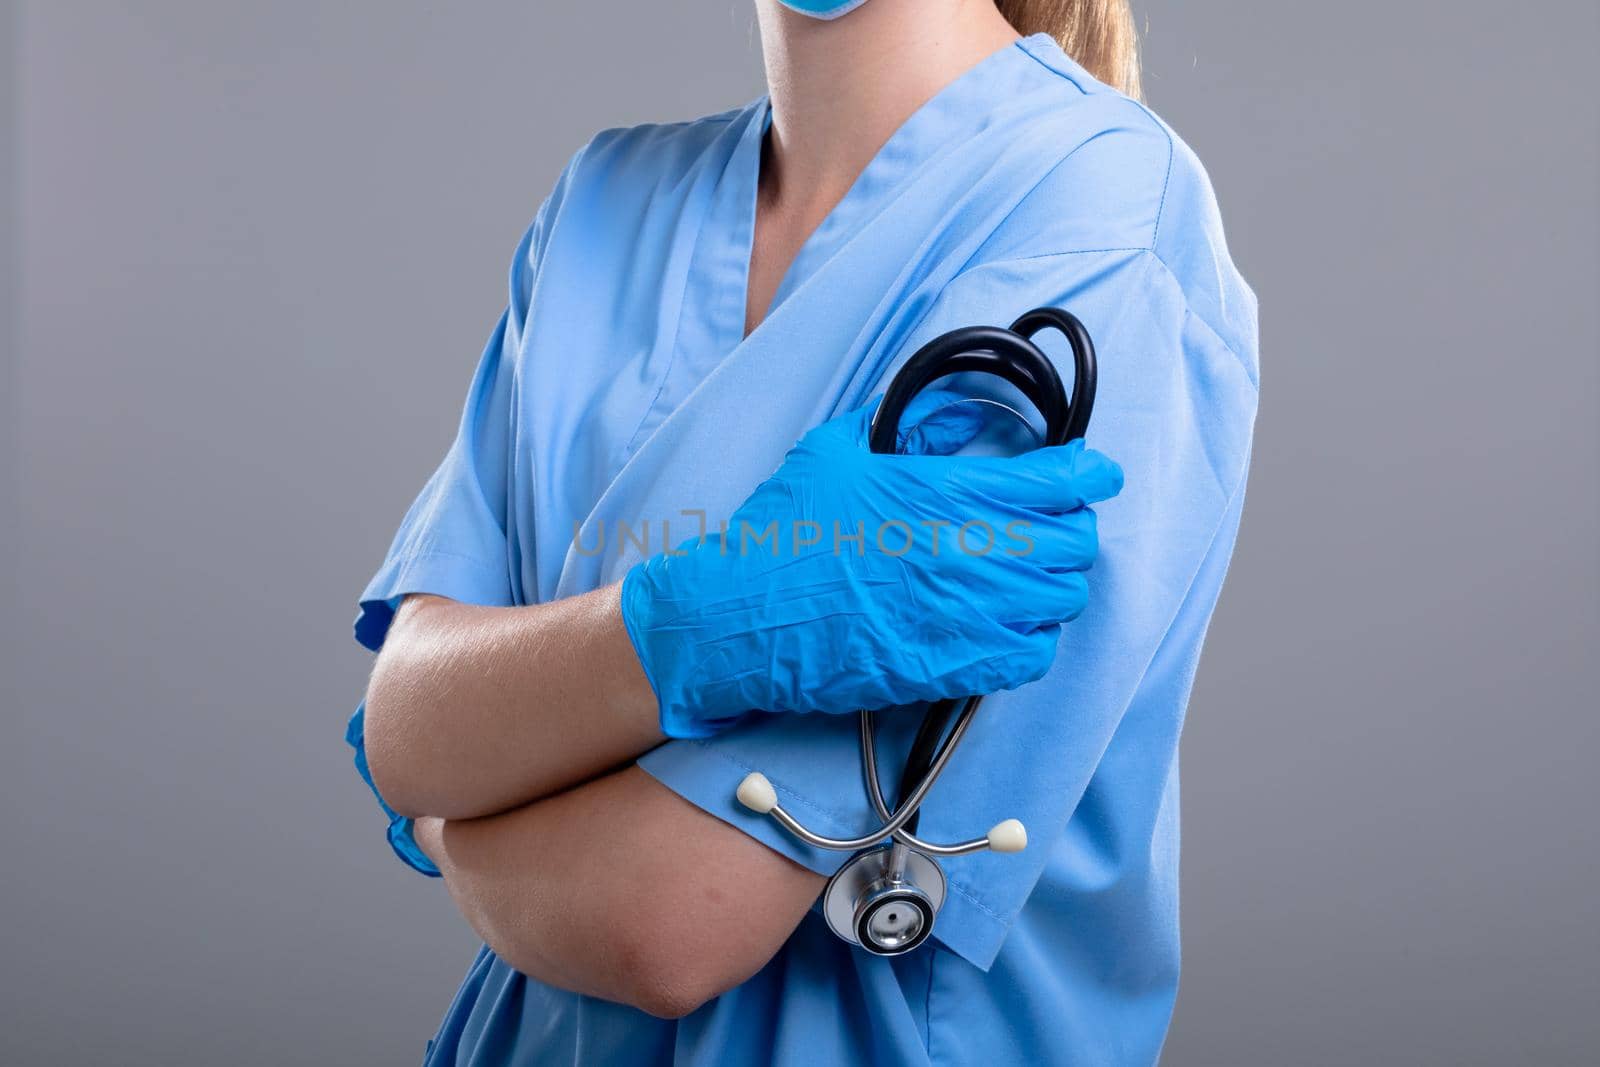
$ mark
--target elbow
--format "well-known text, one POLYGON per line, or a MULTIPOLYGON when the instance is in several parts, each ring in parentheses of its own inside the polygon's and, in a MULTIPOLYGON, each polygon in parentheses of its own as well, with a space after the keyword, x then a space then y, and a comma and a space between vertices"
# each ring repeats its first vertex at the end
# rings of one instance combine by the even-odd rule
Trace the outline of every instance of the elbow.
POLYGON ((663 952, 655 944, 615 952, 618 962, 617 985, 602 994, 657 1018, 673 1020, 685 1018, 738 983, 720 981, 718 976, 693 957, 663 952))
POLYGON ((714 997, 710 996, 701 997, 668 993, 638 999, 629 1005, 654 1017, 665 1020, 676 1020, 685 1018, 714 997))
POLYGON ((452 820, 467 820, 500 813, 525 801, 501 779, 488 777, 483 768, 483 748, 466 724, 459 679, 452 676, 447 654, 440 654, 432 598, 409 598, 398 613, 375 664, 365 694, 364 745, 369 773, 378 796, 397 814, 410 818, 431 816, 452 820))
POLYGON ((695 975, 692 968, 671 967, 654 971, 639 972, 630 980, 628 989, 622 999, 627 1004, 654 1017, 671 1020, 684 1018, 732 987, 724 988, 695 975))
POLYGON ((752 977, 768 962, 781 945, 781 939, 773 942, 751 938, 740 922, 733 921, 733 929, 707 929, 706 922, 720 925, 730 921, 721 907, 713 914, 687 914, 671 905, 672 892, 662 892, 657 906, 636 907, 633 921, 617 926, 608 933, 605 949, 614 962, 619 984, 612 997, 660 1019, 684 1018, 752 977))
POLYGON ((428 664, 419 647, 417 620, 431 598, 408 597, 397 613, 373 667, 364 697, 364 751, 373 787, 388 807, 405 818, 432 816, 463 819, 477 813, 456 812, 444 787, 442 749, 434 729, 436 699, 430 690, 428 664))
POLYGON ((416 818, 439 813, 434 810, 436 800, 423 769, 419 750, 425 746, 416 735, 418 731, 393 688, 383 680, 381 669, 375 673, 366 693, 363 743, 373 787, 386 805, 403 817, 416 818))
POLYGON ((623 923, 604 934, 579 946, 572 941, 572 927, 565 923, 560 931, 545 929, 524 920, 510 925, 486 920, 477 930, 499 958, 516 970, 557 987, 623 1004, 663 1020, 683 1019, 750 976, 730 977, 726 966, 695 952, 673 950, 666 938, 635 923, 623 923))
POLYGON ((493 814, 497 809, 482 807, 460 785, 472 778, 460 772, 458 747, 440 732, 441 722, 434 701, 423 686, 410 679, 403 657, 380 657, 365 696, 364 744, 369 772, 378 795, 396 814, 413 819, 429 816, 458 820, 493 814))

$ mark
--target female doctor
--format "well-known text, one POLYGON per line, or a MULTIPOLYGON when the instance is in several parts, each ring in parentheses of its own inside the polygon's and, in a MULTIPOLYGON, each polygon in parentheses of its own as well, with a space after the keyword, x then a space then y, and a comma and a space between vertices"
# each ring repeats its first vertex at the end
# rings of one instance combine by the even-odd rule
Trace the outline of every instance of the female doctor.
POLYGON ((364 704, 349 726, 357 764, 390 815, 389 841, 413 868, 438 876, 484 943, 427 1051, 427 1064, 1150 1064, 1159 1055, 1177 988, 1178 741, 1191 680, 1239 523, 1257 394, 1255 299, 1230 262, 1209 182, 1191 151, 1140 103, 1131 17, 1124 0, 757 0, 769 94, 745 107, 691 122, 604 131, 574 155, 514 253, 507 308, 482 355, 454 444, 415 502, 361 600, 355 635, 378 655, 364 704), (765 773, 785 807, 818 832, 849 838, 879 823, 863 789, 853 710, 877 707, 890 791, 918 715, 892 706, 994 691, 922 810, 921 837, 963 839, 1008 816, 1028 825, 1027 849, 947 859, 948 892, 931 939, 914 953, 883 959, 835 937, 815 907, 825 879, 850 857, 810 847, 733 799, 751 769, 765 773), (1100 352, 1099 399, 1088 440, 999 458, 949 454, 974 434, 971 405, 934 393, 900 424, 901 455, 869 455, 864 441, 874 399, 911 351, 951 327, 1004 323, 1036 305, 1060 305, 1084 321, 1100 352), (950 532, 971 521, 1023 533, 1027 551, 951 551, 950 532), (871 527, 894 520, 911 529, 886 546, 871 527), (749 543, 726 530, 778 531, 775 541, 749 543))

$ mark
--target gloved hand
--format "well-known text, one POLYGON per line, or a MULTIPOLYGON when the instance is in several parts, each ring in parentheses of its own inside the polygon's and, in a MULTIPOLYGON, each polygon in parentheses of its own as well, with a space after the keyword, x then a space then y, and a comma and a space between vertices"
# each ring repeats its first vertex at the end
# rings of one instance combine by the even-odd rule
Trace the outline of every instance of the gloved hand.
MULTIPOLYGON (((1098 552, 1095 516, 1087 505, 1116 496, 1124 481, 1118 465, 1078 441, 1010 457, 870 453, 866 438, 876 402, 811 430, 729 520, 725 534, 713 534, 640 562, 624 576, 621 615, 659 703, 662 730, 669 737, 704 737, 754 711, 842 713, 1014 688, 1043 676, 1054 657, 1061 624, 1080 615, 1087 600, 1086 571, 1098 552)), ((903 419, 902 452, 954 451, 977 433, 973 405, 947 406, 954 395, 927 392, 903 419), (916 427, 916 411, 943 408, 916 427)))

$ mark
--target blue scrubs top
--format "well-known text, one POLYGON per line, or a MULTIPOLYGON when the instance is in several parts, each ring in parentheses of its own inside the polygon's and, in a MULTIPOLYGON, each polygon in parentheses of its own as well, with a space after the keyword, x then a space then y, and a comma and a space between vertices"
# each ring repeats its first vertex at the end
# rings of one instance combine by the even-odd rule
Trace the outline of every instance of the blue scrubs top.
MULTIPOLYGON (((544 602, 617 581, 636 559, 698 532, 697 516, 727 517, 809 427, 868 401, 918 345, 951 327, 1008 321, 1036 305, 1060 304, 1084 320, 1100 351, 1099 397, 1089 441, 1125 467, 1126 491, 1099 509, 1102 545, 1086 614, 1064 631, 1055 667, 1043 681, 990 698, 924 808, 921 832, 931 840, 965 839, 1010 816, 1027 824, 1031 845, 1019 855, 980 853, 946 861, 950 892, 929 945, 903 959, 877 959, 834 938, 815 909, 760 974, 681 1020, 669 1021, 541 984, 481 950, 429 1048, 428 1064, 918 1065, 935 1063, 1146 1064, 1158 1058, 1178 984, 1178 740, 1199 651, 1236 537, 1257 399, 1256 300, 1229 260, 1211 188, 1197 159, 1152 113, 1094 80, 1042 34, 995 53, 928 102, 895 133, 793 261, 766 321, 742 337, 761 142, 769 121, 767 101, 698 121, 603 132, 573 158, 513 258, 509 306, 481 358, 455 442, 411 509, 362 601, 356 637, 375 650, 402 595, 426 592, 490 606, 544 602)), ((876 823, 862 792, 854 717, 761 716, 711 739, 667 742, 638 763, 694 804, 819 873, 831 874, 847 857, 810 849, 734 802, 735 787, 751 768, 766 773, 788 807, 819 832, 848 837, 876 823)), ((899 767, 917 716, 883 716, 887 768, 899 767)), ((390 840, 405 859, 427 872, 403 819, 391 819, 390 840)), ((359 710, 348 734, 365 771, 359 710)), ((1065 346, 1040 338, 1070 378, 1065 346)))

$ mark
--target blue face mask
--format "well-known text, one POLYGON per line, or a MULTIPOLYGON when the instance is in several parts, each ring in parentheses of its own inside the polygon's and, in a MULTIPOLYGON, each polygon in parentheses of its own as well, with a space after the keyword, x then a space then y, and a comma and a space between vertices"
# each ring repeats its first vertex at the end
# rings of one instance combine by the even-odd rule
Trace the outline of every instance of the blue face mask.
POLYGON ((778 0, 785 6, 795 11, 815 18, 829 20, 837 18, 861 6, 867 0, 845 0, 841 3, 836 0, 778 0))

